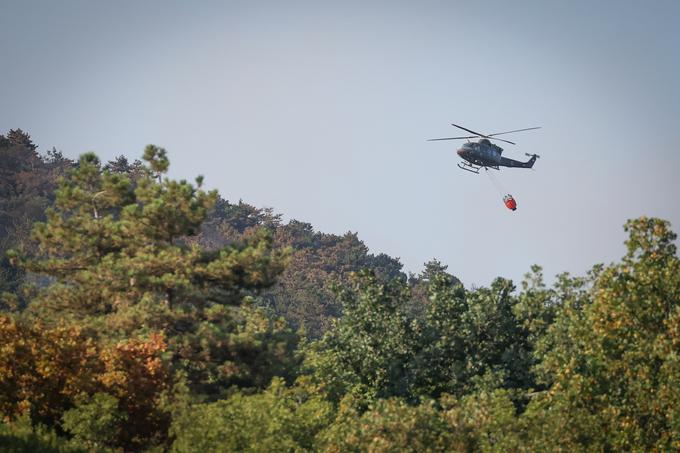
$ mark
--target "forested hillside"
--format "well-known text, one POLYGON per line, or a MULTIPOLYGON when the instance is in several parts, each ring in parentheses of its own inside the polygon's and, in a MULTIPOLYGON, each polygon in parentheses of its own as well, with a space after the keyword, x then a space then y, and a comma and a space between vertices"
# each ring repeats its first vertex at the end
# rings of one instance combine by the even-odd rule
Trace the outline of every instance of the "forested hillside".
POLYGON ((55 150, 40 156, 27 133, 15 129, 0 137, 0 289, 2 293, 0 320, 0 446, 6 451, 374 451, 680 451, 680 264, 670 223, 646 217, 626 221, 625 255, 616 263, 595 266, 584 276, 559 275, 551 288, 545 285, 540 266, 534 266, 518 284, 500 277, 486 287, 467 289, 439 261, 431 260, 419 275, 405 275, 397 258, 371 254, 357 234, 327 235, 300 221, 285 222, 272 210, 230 201, 202 188, 202 179, 175 181, 166 176, 170 162, 164 149, 149 144, 139 161, 122 156, 106 164, 91 152, 72 162, 55 150))

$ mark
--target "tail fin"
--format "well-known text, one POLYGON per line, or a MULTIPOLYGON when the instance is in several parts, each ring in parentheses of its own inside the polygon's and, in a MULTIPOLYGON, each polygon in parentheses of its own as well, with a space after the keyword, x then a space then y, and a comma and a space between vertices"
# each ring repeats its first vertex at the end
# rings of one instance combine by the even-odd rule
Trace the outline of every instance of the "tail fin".
POLYGON ((526 168, 532 168, 537 158, 541 157, 540 156, 536 154, 533 154, 525 153, 527 156, 531 156, 530 160, 523 164, 525 165, 522 165, 526 168))

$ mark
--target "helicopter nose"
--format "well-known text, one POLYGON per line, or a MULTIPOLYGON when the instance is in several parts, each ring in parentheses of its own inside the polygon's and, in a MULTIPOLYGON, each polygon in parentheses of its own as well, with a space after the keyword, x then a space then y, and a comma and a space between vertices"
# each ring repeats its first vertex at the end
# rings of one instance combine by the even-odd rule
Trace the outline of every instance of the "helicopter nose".
POLYGON ((461 148, 462 149, 457 150, 457 154, 461 157, 463 157, 463 155, 465 151, 461 148))

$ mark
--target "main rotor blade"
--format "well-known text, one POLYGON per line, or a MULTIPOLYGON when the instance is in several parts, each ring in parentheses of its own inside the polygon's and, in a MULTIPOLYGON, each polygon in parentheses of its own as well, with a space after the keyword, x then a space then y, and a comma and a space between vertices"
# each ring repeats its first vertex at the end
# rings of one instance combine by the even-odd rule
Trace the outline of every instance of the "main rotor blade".
POLYGON ((480 136, 476 135, 474 136, 457 137, 443 138, 429 139, 426 141, 431 141, 448 140, 467 139, 473 138, 477 138, 480 136))
POLYGON ((487 135, 476 132, 466 128, 452 123, 452 125, 460 129, 464 130, 468 132, 477 135, 475 136, 486 137, 484 138, 488 137, 487 135))
POLYGON ((446 138, 428 139, 427 141, 453 140, 461 139, 482 138, 487 138, 487 139, 500 141, 511 144, 516 145, 516 143, 503 139, 493 137, 489 136, 485 136, 475 135, 476 136, 454 137, 446 138))
POLYGON ((503 139, 497 138, 490 136, 485 137, 491 140, 501 141, 507 143, 514 145, 516 145, 516 143, 503 139))
POLYGON ((496 133, 488 135, 488 137, 493 137, 499 135, 523 131, 532 130, 542 128, 540 127, 530 127, 532 128, 527 128, 523 129, 508 131, 506 132, 496 133))

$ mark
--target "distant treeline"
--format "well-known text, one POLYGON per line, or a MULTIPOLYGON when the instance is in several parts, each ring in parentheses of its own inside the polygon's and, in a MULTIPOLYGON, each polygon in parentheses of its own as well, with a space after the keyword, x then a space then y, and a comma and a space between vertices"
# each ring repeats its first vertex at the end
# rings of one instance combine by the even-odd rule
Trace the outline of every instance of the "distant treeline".
POLYGON ((9 451, 373 451, 680 451, 680 266, 669 222, 647 217, 626 221, 626 255, 617 263, 596 266, 582 278, 561 273, 552 287, 545 286, 540 266, 533 266, 519 285, 499 277, 489 286, 468 290, 437 260, 426 263, 422 273, 406 275, 398 258, 372 254, 354 232, 340 236, 316 232, 310 224, 294 220, 286 223, 271 209, 230 202, 202 188, 202 179, 174 181, 166 177, 170 162, 164 149, 149 144, 140 161, 121 156, 105 164, 91 152, 72 162, 55 149, 41 156, 27 133, 14 129, 0 136, 0 409, 0 448, 9 451))

